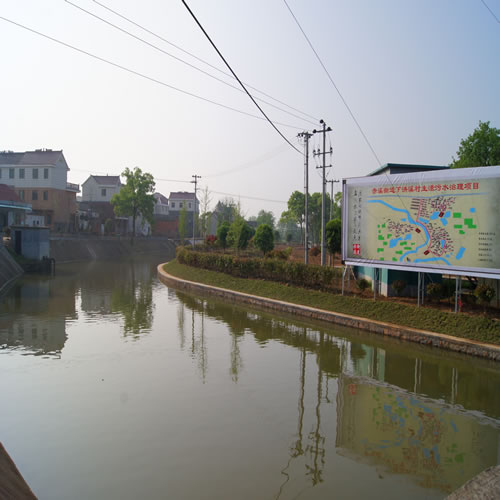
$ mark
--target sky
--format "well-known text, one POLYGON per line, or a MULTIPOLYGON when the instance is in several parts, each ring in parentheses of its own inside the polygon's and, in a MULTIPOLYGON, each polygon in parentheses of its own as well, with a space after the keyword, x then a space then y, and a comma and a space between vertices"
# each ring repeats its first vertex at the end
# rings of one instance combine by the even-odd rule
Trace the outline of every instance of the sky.
MULTIPOLYGON (((327 177, 338 180, 367 175, 383 163, 449 164, 461 141, 483 120, 500 129, 500 0, 286 0, 375 152, 371 150, 338 93, 315 56, 283 0, 186 0, 189 6, 240 79, 248 86, 262 108, 290 144, 263 117, 247 95, 163 53, 171 54, 236 87, 239 83, 216 69, 229 72, 180 0, 98 0, 70 0, 76 4, 161 49, 157 50, 95 18, 63 0, 0 0, 1 16, 157 81, 152 81, 59 44, 0 19, 0 150, 26 151, 39 148, 62 149, 70 168, 67 181, 81 184, 92 174, 118 175, 127 167, 139 167, 155 176, 157 191, 167 196, 172 191, 193 191, 192 174, 201 176, 198 187, 208 188, 211 209, 218 200, 229 196, 240 202, 244 215, 256 215, 260 209, 272 211, 278 219, 291 193, 304 188, 304 159, 297 133, 320 128, 320 118, 333 129, 326 139, 327 149, 334 148, 327 177), (107 6, 164 39, 164 41, 116 16, 101 5, 107 6), (203 100, 171 88, 201 96, 203 100), (212 67, 182 51, 208 62, 212 67)), ((318 157, 310 157, 309 192, 322 191, 318 157)), ((320 147, 318 133, 310 141, 310 150, 320 147)))

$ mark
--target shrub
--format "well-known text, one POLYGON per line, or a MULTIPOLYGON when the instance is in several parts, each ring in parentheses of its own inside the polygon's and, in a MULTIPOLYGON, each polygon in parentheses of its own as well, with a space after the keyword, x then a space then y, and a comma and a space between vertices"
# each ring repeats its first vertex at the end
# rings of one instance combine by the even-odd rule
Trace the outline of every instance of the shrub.
POLYGON ((114 225, 113 221, 109 218, 105 220, 104 226, 104 230, 106 234, 110 234, 113 231, 114 225))
POLYGON ((254 244, 258 249, 262 251, 264 255, 273 250, 274 248, 274 237, 272 228, 267 224, 261 224, 257 229, 255 235, 253 239, 254 244))
POLYGON ((371 289, 371 282, 364 278, 357 280, 356 284, 360 291, 363 292, 363 291, 371 289))
POLYGON ((495 292, 494 288, 484 283, 477 286, 474 292, 474 296, 477 298, 478 302, 484 305, 488 304, 492 301, 495 296, 495 292))
POLYGON ((310 251, 310 255, 314 257, 317 256, 321 254, 321 250, 319 246, 313 246, 310 251))
POLYGON ((230 229, 230 225, 229 222, 225 221, 217 227, 217 240, 220 247, 224 249, 228 247, 227 237, 230 229))
POLYGON ((271 258, 275 258, 283 260, 288 260, 292 252, 292 248, 290 247, 285 248, 287 249, 281 249, 279 250, 275 249, 268 253, 267 256, 271 258))
POLYGON ((441 283, 429 283, 426 288, 426 292, 428 297, 433 300, 439 300, 445 297, 445 289, 441 283))
POLYGON ((238 217, 231 225, 229 231, 227 235, 227 243, 232 246, 239 251, 244 249, 248 247, 248 243, 253 235, 253 230, 246 222, 242 217, 238 217))
POLYGON ((205 239, 205 244, 209 246, 213 246, 217 241, 217 236, 215 235, 207 235, 205 239))
POLYGON ((326 244, 328 252, 333 255, 341 252, 341 238, 342 234, 341 221, 338 217, 329 221, 326 225, 325 232, 326 230, 326 244))
POLYGON ((401 296, 402 292, 403 292, 407 285, 407 282, 403 280, 395 280, 392 284, 393 289, 395 290, 398 296, 401 296))

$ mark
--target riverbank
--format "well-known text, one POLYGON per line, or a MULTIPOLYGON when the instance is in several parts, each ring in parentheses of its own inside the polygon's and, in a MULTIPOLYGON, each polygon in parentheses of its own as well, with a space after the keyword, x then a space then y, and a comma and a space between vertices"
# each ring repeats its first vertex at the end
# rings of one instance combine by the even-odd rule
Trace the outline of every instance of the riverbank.
POLYGON ((184 265, 174 261, 158 266, 159 278, 165 283, 182 288, 217 295, 224 298, 317 319, 362 329, 381 334, 470 354, 500 361, 500 322, 486 317, 464 315, 417 307, 405 304, 397 304, 350 296, 335 295, 330 293, 290 286, 268 281, 237 278, 225 274, 184 265))

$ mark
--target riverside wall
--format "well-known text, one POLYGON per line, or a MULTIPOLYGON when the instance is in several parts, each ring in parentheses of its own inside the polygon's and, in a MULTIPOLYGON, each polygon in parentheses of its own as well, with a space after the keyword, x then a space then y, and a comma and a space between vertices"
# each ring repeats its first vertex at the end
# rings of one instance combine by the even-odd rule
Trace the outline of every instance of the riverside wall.
POLYGON ((218 297, 226 301, 233 301, 277 311, 294 314, 299 316, 368 331, 376 334, 383 335, 462 353, 489 359, 500 362, 500 346, 428 331, 362 318, 301 305, 243 293, 181 279, 168 274, 163 268, 164 264, 160 264, 157 269, 159 278, 164 284, 180 289, 218 297))
POLYGON ((18 277, 22 275, 24 271, 9 253, 7 249, 2 245, 0 243, 0 292, 2 291, 12 282, 18 277))
POLYGON ((103 237, 60 237, 62 238, 51 237, 50 242, 50 257, 55 259, 56 264, 81 261, 118 259, 142 254, 161 253, 165 255, 167 259, 175 258, 175 243, 171 240, 167 238, 144 237, 136 238, 132 244, 129 238, 103 237))

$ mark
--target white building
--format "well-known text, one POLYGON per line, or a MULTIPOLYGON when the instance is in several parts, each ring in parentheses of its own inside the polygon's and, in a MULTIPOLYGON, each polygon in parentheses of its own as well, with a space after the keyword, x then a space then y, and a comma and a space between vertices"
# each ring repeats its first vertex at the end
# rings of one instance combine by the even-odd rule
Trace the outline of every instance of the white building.
POLYGON ((180 212, 184 207, 188 213, 191 212, 199 213, 199 201, 195 197, 194 193, 190 192, 171 192, 168 200, 169 210, 170 213, 176 213, 180 212))
POLYGON ((108 175, 104 176, 92 175, 82 184, 82 202, 110 202, 112 195, 119 193, 122 185, 120 180, 120 176, 112 176, 108 175))
POLYGON ((165 196, 160 193, 154 193, 153 197, 154 196, 156 200, 156 203, 154 209, 154 214, 155 216, 168 215, 169 213, 169 201, 165 196))

